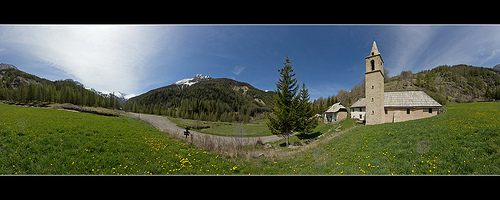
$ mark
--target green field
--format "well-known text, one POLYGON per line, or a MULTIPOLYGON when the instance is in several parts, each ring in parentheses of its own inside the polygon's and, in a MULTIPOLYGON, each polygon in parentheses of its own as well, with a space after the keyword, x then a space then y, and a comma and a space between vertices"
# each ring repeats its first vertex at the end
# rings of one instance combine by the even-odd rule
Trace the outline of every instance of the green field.
POLYGON ((206 152, 192 145, 187 144, 156 130, 145 122, 130 117, 111 117, 39 108, 20 107, 0 104, 0 174, 214 174, 380 174, 384 175, 397 174, 411 175, 416 174, 500 174, 500 103, 478 103, 456 104, 443 108, 447 112, 434 117, 404 122, 367 126, 357 126, 343 134, 331 139, 323 139, 312 144, 304 150, 282 156, 271 157, 267 156, 255 158, 222 156, 218 154, 206 152))
POLYGON ((137 119, 126 117, 111 117, 39 108, 22 107, 0 104, 0 174, 225 174, 238 172, 238 166, 217 154, 210 153, 191 145, 186 144, 158 131, 148 124, 137 119))
POLYGON ((193 127, 198 126, 210 126, 210 128, 193 129, 200 132, 208 134, 224 136, 234 136, 238 130, 244 130, 244 137, 251 137, 268 136, 272 135, 267 127, 266 122, 270 120, 266 118, 254 121, 253 123, 240 123, 218 122, 213 122, 196 120, 167 117, 171 121, 176 124, 180 127, 183 128, 187 126, 193 127))
POLYGON ((269 158, 246 160, 242 163, 242 173, 275 174, 375 174, 391 175, 402 174, 408 175, 417 174, 500 174, 500 103, 477 103, 457 104, 444 108, 448 112, 434 117, 404 122, 358 127, 332 140, 324 141, 315 147, 293 155, 281 158, 269 158))

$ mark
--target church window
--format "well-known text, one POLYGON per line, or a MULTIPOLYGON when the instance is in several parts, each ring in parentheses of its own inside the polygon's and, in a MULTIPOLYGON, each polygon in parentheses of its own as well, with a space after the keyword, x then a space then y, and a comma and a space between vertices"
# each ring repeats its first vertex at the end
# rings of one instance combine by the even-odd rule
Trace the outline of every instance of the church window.
POLYGON ((429 111, 427 112, 432 113, 432 108, 429 108, 429 111))
POLYGON ((385 114, 388 114, 388 112, 386 108, 385 110, 385 114))
POLYGON ((408 114, 410 114, 410 109, 407 109, 406 112, 408 114))
POLYGON ((374 100, 374 98, 371 98, 372 103, 374 100))
POLYGON ((372 111, 372 115, 374 115, 374 111, 372 111))
POLYGON ((371 55, 374 55, 374 52, 372 52, 371 55))
POLYGON ((371 60, 371 67, 372 71, 375 70, 374 61, 375 60, 371 60))
POLYGON ((374 89, 374 88, 373 84, 371 88, 374 89))

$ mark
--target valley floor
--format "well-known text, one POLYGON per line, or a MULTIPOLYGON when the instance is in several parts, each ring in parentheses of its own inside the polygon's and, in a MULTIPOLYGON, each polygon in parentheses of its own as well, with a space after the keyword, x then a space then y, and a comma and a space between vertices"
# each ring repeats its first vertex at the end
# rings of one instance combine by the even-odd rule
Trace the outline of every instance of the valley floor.
POLYGON ((455 104, 444 108, 447 112, 434 117, 404 122, 352 127, 340 134, 328 139, 319 140, 306 148, 300 147, 288 153, 275 156, 249 157, 223 155, 201 149, 180 139, 161 132, 143 121, 128 117, 112 117, 39 108, 32 108, 0 104, 0 174, 214 174, 263 174, 270 175, 277 174, 298 175, 305 174, 338 175, 349 174, 360 175, 371 174, 375 175, 462 174, 500 174, 500 103, 484 102, 480 103, 455 104))

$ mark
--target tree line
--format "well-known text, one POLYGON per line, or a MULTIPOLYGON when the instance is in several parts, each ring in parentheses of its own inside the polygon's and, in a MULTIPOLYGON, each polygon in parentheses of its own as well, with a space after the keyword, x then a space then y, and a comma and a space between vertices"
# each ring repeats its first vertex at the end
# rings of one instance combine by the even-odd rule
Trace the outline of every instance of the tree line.
POLYGON ((270 112, 269 104, 272 104, 272 92, 267 93, 259 90, 246 83, 238 82, 230 79, 222 78, 205 80, 190 86, 182 88, 172 85, 150 91, 146 93, 128 100, 124 105, 124 110, 140 113, 163 115, 179 118, 207 121, 240 122, 249 122, 250 120, 264 117, 266 112, 270 112), (257 101, 262 100, 263 104, 257 101))
POLYGON ((106 98, 93 92, 74 82, 69 80, 64 80, 52 81, 45 79, 14 69, 8 69, 0 71, 0 99, 16 102, 38 102, 61 103, 70 103, 76 105, 112 108, 120 108, 121 106, 117 99, 115 99, 112 95, 111 98, 106 98))

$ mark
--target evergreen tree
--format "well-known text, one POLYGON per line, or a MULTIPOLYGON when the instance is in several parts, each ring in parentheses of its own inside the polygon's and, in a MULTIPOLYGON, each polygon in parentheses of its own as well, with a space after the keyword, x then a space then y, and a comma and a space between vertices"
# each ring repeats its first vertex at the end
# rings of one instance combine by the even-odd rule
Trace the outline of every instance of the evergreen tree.
POLYGON ((137 111, 137 103, 135 102, 133 103, 132 112, 136 113, 137 111))
MULTIPOLYGON (((308 89, 306 89, 306 85, 307 84, 303 83, 299 94, 300 98, 299 103, 299 114, 298 112, 299 119, 297 127, 297 131, 301 134, 301 138, 305 138, 305 134, 316 128, 318 124, 318 120, 314 117, 314 111, 309 101, 310 100, 308 92, 308 89)), ((330 98, 328 99, 334 99, 332 98, 334 97, 330 98)))
POLYGON ((297 80, 298 79, 294 78, 295 74, 291 65, 291 61, 287 55, 286 62, 282 64, 284 64, 283 68, 279 69, 280 77, 276 84, 276 88, 274 98, 274 105, 275 106, 271 107, 273 115, 267 114, 269 121, 267 125, 272 134, 277 135, 286 139, 286 147, 289 143, 289 137, 292 133, 292 132, 297 130, 297 125, 300 118, 298 114, 299 102, 300 96, 296 94, 298 91, 297 80))

